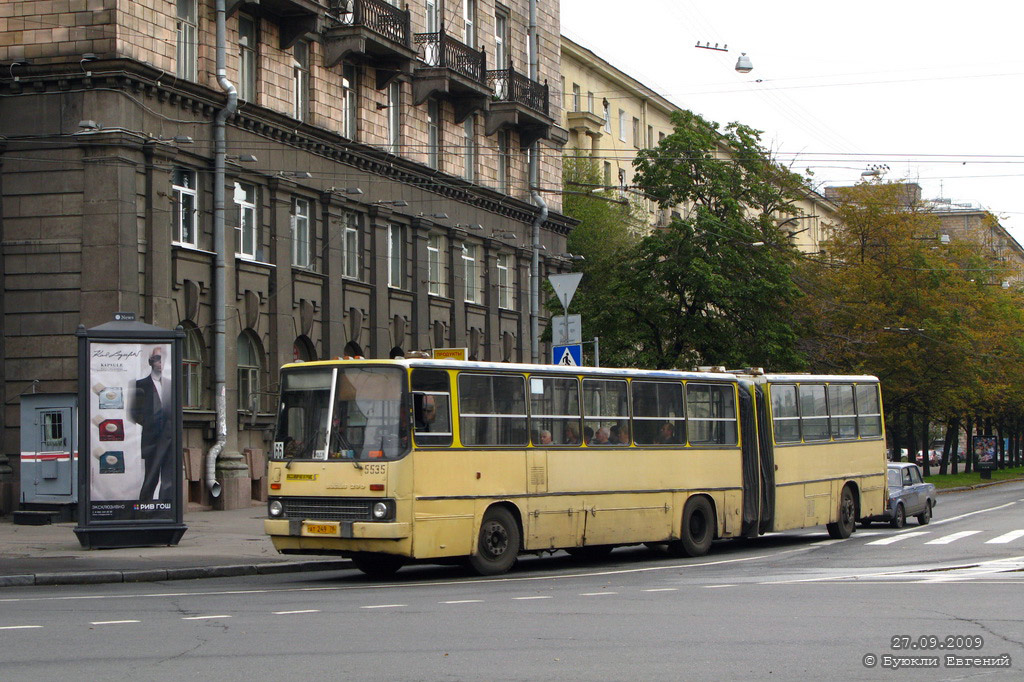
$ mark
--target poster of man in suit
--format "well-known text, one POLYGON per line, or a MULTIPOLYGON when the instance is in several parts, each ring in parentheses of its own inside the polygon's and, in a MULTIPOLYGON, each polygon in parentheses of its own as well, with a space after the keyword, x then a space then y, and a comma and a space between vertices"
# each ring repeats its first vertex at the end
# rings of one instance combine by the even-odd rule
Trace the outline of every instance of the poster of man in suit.
POLYGON ((176 447, 177 409, 177 389, 173 367, 172 343, 91 343, 90 348, 90 401, 91 413, 89 473, 90 517, 97 520, 155 519, 173 518, 177 499, 176 467, 181 467, 176 447))

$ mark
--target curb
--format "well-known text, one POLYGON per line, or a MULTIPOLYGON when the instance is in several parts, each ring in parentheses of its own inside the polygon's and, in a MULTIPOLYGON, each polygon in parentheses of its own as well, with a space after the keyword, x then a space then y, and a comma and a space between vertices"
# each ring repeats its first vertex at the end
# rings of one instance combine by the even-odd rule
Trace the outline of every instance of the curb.
POLYGON ((241 576, 248 575, 269 575, 286 573, 339 570, 353 568, 351 560, 329 560, 325 561, 284 562, 261 564, 224 565, 167 569, 148 569, 104 570, 29 574, 0 576, 0 587, 85 584, 152 582, 241 576))
POLYGON ((937 494, 968 491, 978 489, 989 487, 1006 483, 1019 482, 1024 481, 1024 478, 1013 478, 995 481, 994 481, 968 486, 963 486, 952 488, 937 488, 937 494))

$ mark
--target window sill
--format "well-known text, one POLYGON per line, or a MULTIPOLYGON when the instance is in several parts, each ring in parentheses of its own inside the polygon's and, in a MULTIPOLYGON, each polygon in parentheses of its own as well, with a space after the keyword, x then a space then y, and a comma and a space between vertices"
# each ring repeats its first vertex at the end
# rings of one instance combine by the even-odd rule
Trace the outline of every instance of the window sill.
POLYGON ((243 263, 269 268, 277 268, 276 264, 266 262, 241 254, 236 253, 235 256, 236 261, 243 263))
POLYGON ((171 248, 211 256, 215 256, 217 253, 203 249, 202 249, 197 246, 183 242, 171 241, 171 248))

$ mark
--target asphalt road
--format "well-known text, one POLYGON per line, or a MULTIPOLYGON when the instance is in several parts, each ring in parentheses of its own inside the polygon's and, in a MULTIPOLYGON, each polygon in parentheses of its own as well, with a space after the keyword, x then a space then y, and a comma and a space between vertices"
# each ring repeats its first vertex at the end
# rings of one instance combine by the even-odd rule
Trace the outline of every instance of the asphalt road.
POLYGON ((830 540, 823 528, 715 544, 708 557, 672 560, 640 548, 617 549, 606 562, 581 564, 564 555, 522 559, 513 573, 495 579, 476 578, 457 567, 417 566, 404 568, 393 582, 374 583, 356 572, 248 577, 175 583, 9 588, 0 592, 0 679, 13 680, 128 678, 135 680, 187 679, 524 680, 944 679, 1022 680, 1024 672, 1024 484, 1016 483, 940 497, 933 522, 925 527, 859 529, 849 540, 830 540), (966 656, 987 658, 988 667, 965 667, 966 656))

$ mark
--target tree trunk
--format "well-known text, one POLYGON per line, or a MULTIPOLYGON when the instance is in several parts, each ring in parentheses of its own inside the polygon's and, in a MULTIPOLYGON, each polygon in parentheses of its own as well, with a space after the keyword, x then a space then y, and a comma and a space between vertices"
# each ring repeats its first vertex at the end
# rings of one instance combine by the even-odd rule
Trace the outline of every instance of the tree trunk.
POLYGON ((930 476, 930 440, 929 433, 930 421, 927 414, 922 414, 921 433, 922 442, 921 446, 922 458, 923 472, 925 476, 930 476))
POLYGON ((940 475, 946 475, 949 469, 949 463, 951 455, 955 458, 958 442, 958 428, 957 421, 955 418, 946 420, 946 430, 944 439, 943 450, 940 466, 940 475))

